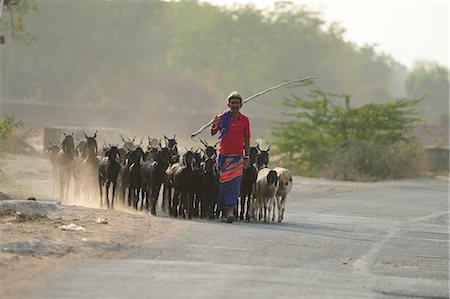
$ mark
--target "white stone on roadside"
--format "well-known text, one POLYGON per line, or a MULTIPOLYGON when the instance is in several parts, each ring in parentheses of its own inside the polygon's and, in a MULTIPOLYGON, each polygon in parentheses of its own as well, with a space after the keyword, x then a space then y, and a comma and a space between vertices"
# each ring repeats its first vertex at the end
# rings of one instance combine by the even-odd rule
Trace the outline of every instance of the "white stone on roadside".
POLYGON ((72 231, 76 231, 85 230, 85 228, 81 226, 77 225, 73 223, 68 224, 70 225, 62 225, 58 227, 62 230, 72 231))
POLYGON ((100 224, 107 224, 108 222, 106 218, 102 215, 98 217, 97 216, 96 222, 100 224))

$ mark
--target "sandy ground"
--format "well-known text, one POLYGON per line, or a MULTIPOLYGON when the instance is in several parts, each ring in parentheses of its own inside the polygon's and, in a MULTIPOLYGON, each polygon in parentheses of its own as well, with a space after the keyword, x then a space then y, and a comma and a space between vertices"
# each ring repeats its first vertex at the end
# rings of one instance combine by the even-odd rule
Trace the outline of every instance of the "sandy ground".
POLYGON ((117 207, 115 211, 96 208, 99 203, 83 203, 74 201, 62 203, 57 202, 52 195, 52 178, 50 161, 44 157, 17 155, 0 155, 0 282, 1 298, 16 298, 21 296, 28 288, 32 288, 33 279, 42 272, 57 267, 65 267, 80 260, 93 259, 103 259, 119 257, 130 249, 141 246, 148 246, 149 240, 153 242, 172 236, 189 222, 173 220, 167 217, 153 217, 144 212, 136 212, 130 209, 117 207), (37 201, 25 200, 30 197, 35 197, 37 201))

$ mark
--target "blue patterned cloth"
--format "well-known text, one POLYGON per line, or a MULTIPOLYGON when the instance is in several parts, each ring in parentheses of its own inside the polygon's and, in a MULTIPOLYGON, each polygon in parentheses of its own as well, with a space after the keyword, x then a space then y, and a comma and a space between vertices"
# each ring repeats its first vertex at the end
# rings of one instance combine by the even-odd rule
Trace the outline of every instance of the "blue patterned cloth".
POLYGON ((240 184, 242 176, 243 170, 243 166, 244 160, 242 155, 229 155, 219 154, 217 159, 219 171, 219 190, 218 207, 219 209, 228 208, 234 208, 237 204, 240 191, 240 184))
POLYGON ((232 110, 229 109, 225 110, 220 119, 220 129, 218 137, 220 139, 224 138, 227 135, 229 128, 231 116, 231 111, 232 110))

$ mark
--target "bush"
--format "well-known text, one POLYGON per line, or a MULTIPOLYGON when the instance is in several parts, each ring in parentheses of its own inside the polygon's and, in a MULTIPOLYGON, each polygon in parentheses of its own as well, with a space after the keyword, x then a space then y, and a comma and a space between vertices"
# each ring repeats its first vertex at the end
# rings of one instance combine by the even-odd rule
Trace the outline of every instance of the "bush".
POLYGON ((13 143, 9 142, 8 138, 10 137, 14 130, 14 129, 18 128, 23 127, 23 123, 16 120, 14 116, 10 115, 3 119, 0 119, 0 152, 9 152, 14 151, 15 148, 13 143))
POLYGON ((356 108, 350 107, 350 96, 339 96, 316 90, 311 94, 313 100, 304 100, 299 98, 287 99, 283 103, 295 112, 285 113, 294 120, 279 123, 272 131, 274 142, 279 151, 283 153, 280 163, 298 174, 314 176, 322 176, 345 180, 373 180, 393 178, 400 178, 416 174, 419 166, 421 149, 419 143, 411 134, 411 125, 418 120, 415 108, 419 100, 402 100, 380 104, 369 104, 356 108), (334 97, 334 102, 329 98, 334 97))

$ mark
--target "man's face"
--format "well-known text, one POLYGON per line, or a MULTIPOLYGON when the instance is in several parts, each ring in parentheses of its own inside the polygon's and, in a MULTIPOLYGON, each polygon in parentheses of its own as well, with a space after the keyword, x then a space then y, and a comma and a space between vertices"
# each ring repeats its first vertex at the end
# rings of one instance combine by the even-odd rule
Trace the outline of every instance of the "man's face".
POLYGON ((238 98, 230 98, 228 102, 228 107, 233 111, 239 111, 239 110, 242 106, 242 100, 238 98))

